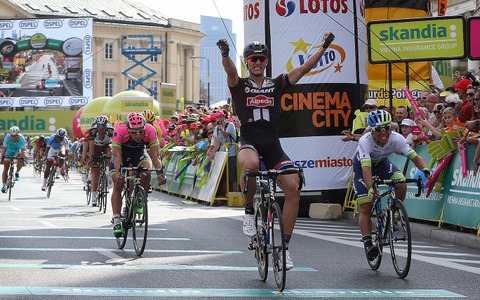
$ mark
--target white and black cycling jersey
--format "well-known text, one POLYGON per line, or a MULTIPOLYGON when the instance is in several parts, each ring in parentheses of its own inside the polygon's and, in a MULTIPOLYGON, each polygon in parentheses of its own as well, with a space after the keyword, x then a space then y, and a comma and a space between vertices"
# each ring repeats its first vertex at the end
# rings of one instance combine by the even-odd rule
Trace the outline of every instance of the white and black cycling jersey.
POLYGON ((391 153, 395 153, 402 154, 409 157, 415 152, 410 146, 404 137, 400 134, 396 132, 392 132, 387 143, 383 147, 377 144, 372 136, 372 132, 368 132, 359 139, 356 156, 361 163, 363 167, 366 163, 368 165, 370 161, 372 166, 386 159, 391 153))
POLYGON ((112 143, 112 140, 114 129, 112 125, 108 124, 107 126, 107 130, 105 134, 103 139, 101 139, 98 130, 96 126, 92 126, 89 130, 89 141, 94 139, 94 144, 97 146, 103 146, 108 145, 112 143))

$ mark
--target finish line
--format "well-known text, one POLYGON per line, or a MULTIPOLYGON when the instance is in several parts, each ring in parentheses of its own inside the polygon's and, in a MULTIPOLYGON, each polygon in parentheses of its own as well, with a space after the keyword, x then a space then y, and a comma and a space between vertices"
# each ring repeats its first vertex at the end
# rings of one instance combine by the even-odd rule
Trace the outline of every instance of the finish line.
POLYGON ((0 295, 31 295, 56 296, 115 297, 156 297, 160 298, 209 297, 239 297, 280 298, 421 298, 430 298, 465 297, 465 296, 445 290, 413 289, 305 289, 287 289, 281 293, 275 290, 261 289, 203 289, 181 288, 98 288, 94 287, 90 288, 62 287, 44 287, 0 286, 0 295))

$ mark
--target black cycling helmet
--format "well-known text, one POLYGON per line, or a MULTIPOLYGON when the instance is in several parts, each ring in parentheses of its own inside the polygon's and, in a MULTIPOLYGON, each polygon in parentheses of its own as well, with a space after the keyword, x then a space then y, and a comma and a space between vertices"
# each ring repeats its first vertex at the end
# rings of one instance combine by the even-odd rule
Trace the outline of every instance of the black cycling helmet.
POLYGON ((40 135, 39 138, 39 139, 42 143, 45 139, 45 136, 44 135, 40 135))
POLYGON ((269 54, 269 50, 267 46, 264 44, 258 41, 254 41, 249 43, 245 46, 243 53, 244 58, 248 58, 251 55, 255 53, 260 53, 264 55, 268 58, 269 54))

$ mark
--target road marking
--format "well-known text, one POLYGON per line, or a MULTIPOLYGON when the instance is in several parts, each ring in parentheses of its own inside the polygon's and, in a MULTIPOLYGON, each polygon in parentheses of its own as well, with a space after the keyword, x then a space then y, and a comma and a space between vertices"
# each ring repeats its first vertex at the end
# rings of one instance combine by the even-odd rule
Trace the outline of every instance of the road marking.
MULTIPOLYGON (((115 249, 93 248, 0 248, 0 251, 26 251, 49 252, 96 252, 100 251, 123 252, 136 252, 132 249, 115 249)), ((176 249, 168 250, 150 249, 146 249, 144 253, 189 253, 212 254, 243 254, 243 251, 231 250, 184 250, 176 249)))
MULTIPOLYGON (((58 226, 57 226, 52 223, 48 221, 40 221, 38 222, 48 227, 49 228, 58 228, 58 226)), ((2 219, 3 221, 3 218, 2 219)))
MULTIPOLYGON (((0 269, 30 268, 33 269, 86 269, 119 270, 155 270, 178 271, 188 270, 209 271, 239 271, 258 272, 258 268, 256 267, 221 266, 203 265, 131 265, 124 265, 133 259, 126 259, 111 253, 114 256, 106 256, 116 261, 111 261, 107 264, 98 265, 84 264, 79 265, 63 264, 47 264, 19 263, 12 264, 4 263, 0 263, 0 269), (122 260, 121 265, 120 265, 118 259, 122 260)), ((296 267, 289 272, 319 272, 316 269, 308 267, 296 267)), ((106 254, 104 250, 101 254, 106 254)), ((272 267, 269 271, 273 272, 272 267)))
MULTIPOLYGON (((116 240, 116 238, 112 236, 113 237, 93 236, 24 236, 17 236, 13 235, 5 236, 0 235, 0 238, 11 239, 19 238, 22 239, 89 239, 110 240, 116 240)), ((148 240, 174 241, 190 241, 190 238, 180 237, 174 238, 152 237, 148 237, 148 240)))
MULTIPOLYGON (((34 226, 36 227, 30 226, 12 226, 4 225, 6 226, 1 225, 1 229, 32 229, 36 230, 43 229, 58 229, 63 230, 63 229, 84 230, 107 230, 112 231, 112 227, 75 227, 65 226, 59 227, 52 224, 50 224, 56 227, 46 226, 47 227, 42 227, 34 226)), ((168 229, 164 228, 159 228, 151 227, 150 228, 151 224, 149 224, 148 231, 165 231, 168 229)), ((41 222, 45 222, 47 221, 43 221, 41 222)))
POLYGON ((0 294, 7 295, 43 295, 68 296, 129 297, 140 297, 179 298, 190 297, 194 298, 209 297, 252 297, 275 298, 417 298, 421 297, 425 298, 446 297, 464 297, 466 296, 445 290, 411 289, 413 290, 403 289, 286 289, 281 293, 275 290, 261 289, 215 289, 173 288, 110 288, 88 287, 81 288, 73 287, 46 287, 0 286, 0 294))

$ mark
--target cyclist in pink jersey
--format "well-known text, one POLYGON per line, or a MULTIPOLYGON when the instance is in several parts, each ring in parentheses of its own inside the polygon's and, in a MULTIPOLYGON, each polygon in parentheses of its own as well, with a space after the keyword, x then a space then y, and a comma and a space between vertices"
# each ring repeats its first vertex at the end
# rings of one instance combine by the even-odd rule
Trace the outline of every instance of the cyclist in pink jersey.
MULTIPOLYGON (((151 168, 152 164, 157 169, 162 169, 162 164, 158 157, 159 147, 156 131, 152 125, 146 123, 144 116, 140 113, 133 112, 128 115, 124 124, 119 125, 114 131, 112 144, 113 152, 113 161, 111 165, 111 171, 114 184, 112 195, 112 206, 114 225, 114 234, 117 238, 123 234, 123 230, 120 216, 122 204, 121 193, 125 182, 125 178, 121 176, 121 167, 124 166, 142 166, 146 168, 151 168)), ((147 191, 151 178, 151 172, 145 171, 145 176, 142 177, 142 185, 147 191)), ((157 178, 160 186, 166 182, 163 172, 157 171, 157 178)))

